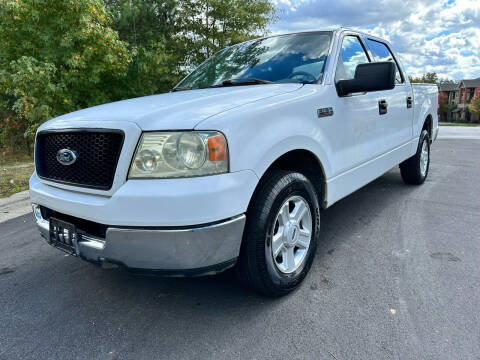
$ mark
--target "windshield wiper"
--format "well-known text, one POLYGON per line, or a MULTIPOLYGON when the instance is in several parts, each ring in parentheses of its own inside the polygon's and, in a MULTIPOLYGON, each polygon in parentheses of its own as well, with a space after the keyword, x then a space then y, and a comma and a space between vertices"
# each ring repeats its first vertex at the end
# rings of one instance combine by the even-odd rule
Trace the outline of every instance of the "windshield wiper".
MULTIPOLYGON (((273 82, 261 79, 255 78, 246 78, 242 79, 229 79, 225 80, 218 84, 207 86, 210 88, 224 87, 233 86, 247 85, 264 84, 272 84, 273 82)), ((192 90, 192 87, 177 87, 173 89, 172 88, 172 92, 183 91, 192 90)))
POLYGON ((193 88, 189 87, 177 87, 173 89, 172 88, 172 92, 183 91, 191 90, 193 88))
POLYGON ((256 78, 247 78, 243 79, 231 79, 225 80, 218 84, 210 86, 210 87, 214 88, 219 87, 236 86, 245 85, 266 84, 272 84, 272 82, 270 81, 265 80, 256 78))

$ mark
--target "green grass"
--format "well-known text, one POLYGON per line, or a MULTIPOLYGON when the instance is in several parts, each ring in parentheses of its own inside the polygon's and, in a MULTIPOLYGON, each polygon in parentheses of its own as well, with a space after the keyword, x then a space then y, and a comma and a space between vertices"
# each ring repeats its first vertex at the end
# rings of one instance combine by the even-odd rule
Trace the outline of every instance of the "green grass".
POLYGON ((9 196, 15 193, 28 189, 28 182, 30 177, 34 170, 34 166, 32 157, 21 153, 8 153, 4 152, 0 154, 0 198, 9 196))
POLYGON ((7 165, 15 165, 22 164, 28 162, 33 162, 33 155, 27 155, 26 152, 17 150, 14 151, 6 150, 0 148, 0 166, 7 165))
POLYGON ((442 126, 455 126, 472 127, 476 127, 480 126, 480 123, 461 123, 443 122, 439 122, 439 125, 442 126))
POLYGON ((9 196, 15 193, 28 189, 28 181, 34 170, 34 166, 33 162, 24 162, 26 163, 6 164, 0 165, 0 198, 9 196))

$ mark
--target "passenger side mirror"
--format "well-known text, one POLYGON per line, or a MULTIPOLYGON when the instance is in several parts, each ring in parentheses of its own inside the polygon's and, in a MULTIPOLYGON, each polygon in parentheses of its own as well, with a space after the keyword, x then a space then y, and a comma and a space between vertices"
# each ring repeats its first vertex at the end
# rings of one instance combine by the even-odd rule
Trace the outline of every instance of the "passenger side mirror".
POLYGON ((348 80, 339 80, 336 85, 339 96, 345 96, 352 93, 368 92, 375 91, 390 90, 395 87, 395 74, 396 70, 394 62, 389 61, 387 62, 377 62, 360 64, 356 67, 354 79, 348 80))

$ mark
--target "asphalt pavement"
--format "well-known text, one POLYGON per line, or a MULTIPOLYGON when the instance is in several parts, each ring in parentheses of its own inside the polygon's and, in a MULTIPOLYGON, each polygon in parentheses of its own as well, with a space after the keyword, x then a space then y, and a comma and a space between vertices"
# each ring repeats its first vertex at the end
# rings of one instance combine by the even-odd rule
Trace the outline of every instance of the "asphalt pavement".
POLYGON ((286 297, 275 300, 265 298, 242 288, 231 274, 193 279, 168 279, 135 277, 119 269, 103 269, 62 253, 42 241, 29 214, 0 223, 0 359, 343 359, 480 359, 480 140, 441 140, 433 144, 431 169, 427 181, 421 186, 404 185, 396 168, 322 213, 322 237, 311 272, 299 290, 286 297))

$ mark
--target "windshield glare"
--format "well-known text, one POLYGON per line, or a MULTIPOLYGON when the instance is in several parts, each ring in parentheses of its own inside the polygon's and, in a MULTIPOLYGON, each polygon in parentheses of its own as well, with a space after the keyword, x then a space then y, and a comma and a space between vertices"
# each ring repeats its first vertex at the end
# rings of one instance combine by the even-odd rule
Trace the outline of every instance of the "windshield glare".
POLYGON ((311 33, 284 35, 252 40, 225 49, 217 53, 201 65, 177 85, 175 89, 194 89, 205 88, 221 84, 227 80, 258 79, 276 83, 315 83, 322 78, 332 35, 328 32, 311 33))

